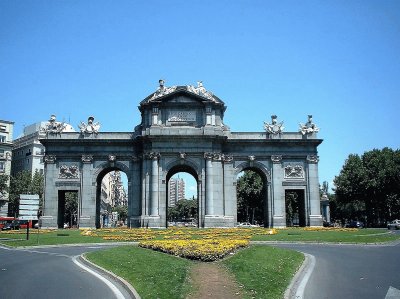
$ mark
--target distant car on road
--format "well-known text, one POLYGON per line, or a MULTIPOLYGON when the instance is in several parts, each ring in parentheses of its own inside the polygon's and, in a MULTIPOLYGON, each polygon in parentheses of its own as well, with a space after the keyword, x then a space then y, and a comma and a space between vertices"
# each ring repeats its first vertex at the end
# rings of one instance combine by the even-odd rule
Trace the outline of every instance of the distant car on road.
POLYGON ((346 228, 364 228, 364 226, 363 222, 359 221, 352 221, 345 225, 346 228))
POLYGON ((398 219, 394 220, 390 223, 387 226, 387 227, 389 230, 392 229, 396 229, 396 230, 400 229, 400 220, 396 220, 398 219))
POLYGON ((20 229, 20 225, 17 221, 13 221, 13 222, 5 224, 3 228, 2 226, 2 230, 18 230, 20 229))

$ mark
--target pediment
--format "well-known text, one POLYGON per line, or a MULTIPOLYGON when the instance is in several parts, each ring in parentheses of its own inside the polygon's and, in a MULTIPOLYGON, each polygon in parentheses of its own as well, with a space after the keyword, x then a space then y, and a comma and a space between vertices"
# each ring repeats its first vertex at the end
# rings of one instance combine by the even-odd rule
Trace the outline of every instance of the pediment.
POLYGON ((153 93, 140 102, 140 106, 145 106, 150 105, 153 103, 163 103, 167 102, 186 103, 195 102, 208 103, 220 105, 225 106, 224 102, 212 93, 206 90, 202 85, 197 87, 189 85, 187 86, 175 86, 169 87, 161 86, 153 93))

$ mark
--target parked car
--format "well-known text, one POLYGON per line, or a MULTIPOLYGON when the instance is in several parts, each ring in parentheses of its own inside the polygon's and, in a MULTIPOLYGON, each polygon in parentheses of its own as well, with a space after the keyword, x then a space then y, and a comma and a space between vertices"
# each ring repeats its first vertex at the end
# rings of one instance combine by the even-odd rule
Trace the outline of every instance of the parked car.
POLYGON ((390 223, 387 226, 387 227, 389 230, 392 229, 396 229, 396 230, 400 229, 400 220, 396 220, 398 219, 394 220, 390 223))
POLYGON ((20 229, 20 225, 17 221, 13 221, 15 222, 8 223, 1 229, 3 230, 18 230, 20 229))
POLYGON ((363 222, 359 221, 352 221, 345 225, 346 228, 364 228, 364 226, 363 222))

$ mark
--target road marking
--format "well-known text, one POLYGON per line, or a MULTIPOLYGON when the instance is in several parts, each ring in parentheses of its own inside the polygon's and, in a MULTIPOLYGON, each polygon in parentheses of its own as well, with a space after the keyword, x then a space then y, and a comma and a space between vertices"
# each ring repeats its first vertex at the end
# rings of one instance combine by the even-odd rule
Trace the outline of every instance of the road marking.
POLYGON ((314 256, 303 252, 303 254, 307 256, 308 257, 310 262, 305 274, 297 289, 295 296, 296 299, 303 299, 304 297, 304 293, 306 285, 310 277, 313 272, 315 265, 315 258, 314 256))
POLYGON ((99 274, 87 267, 80 263, 77 259, 80 256, 76 256, 72 258, 73 262, 78 266, 96 277, 105 283, 112 291, 116 297, 118 299, 125 299, 124 295, 121 292, 116 286, 99 274))
POLYGON ((385 299, 396 299, 400 298, 400 290, 399 290, 395 288, 390 286, 387 293, 385 297, 385 299))

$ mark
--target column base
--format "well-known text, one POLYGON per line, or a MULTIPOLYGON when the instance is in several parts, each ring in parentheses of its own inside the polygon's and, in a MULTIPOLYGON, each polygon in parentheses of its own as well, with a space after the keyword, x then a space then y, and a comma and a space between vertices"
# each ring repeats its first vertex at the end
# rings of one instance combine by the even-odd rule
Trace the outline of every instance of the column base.
POLYGON ((207 228, 212 228, 217 227, 221 228, 226 227, 235 227, 234 217, 233 216, 205 215, 204 220, 204 227, 207 228))
POLYGON ((58 217, 50 216, 41 216, 39 220, 40 227, 44 229, 58 229, 57 218, 58 217))
POLYGON ((278 216, 274 215, 273 217, 273 221, 272 226, 274 228, 286 228, 286 220, 284 216, 278 216))
POLYGON ((323 222, 322 215, 310 215, 309 218, 309 226, 312 227, 319 227, 323 226, 323 222))
MULTIPOLYGON (((140 227, 149 228, 166 228, 166 223, 162 223, 160 215, 145 215, 147 216, 138 217, 137 220, 141 219, 140 220, 140 227)), ((132 217, 131 218, 132 220, 132 217)))
POLYGON ((79 217, 79 222, 78 224, 80 229, 95 229, 96 227, 96 223, 95 217, 87 216, 83 216, 83 215, 79 217))

